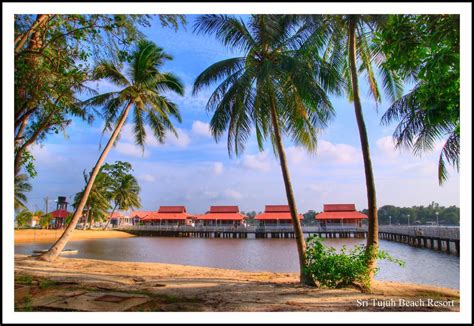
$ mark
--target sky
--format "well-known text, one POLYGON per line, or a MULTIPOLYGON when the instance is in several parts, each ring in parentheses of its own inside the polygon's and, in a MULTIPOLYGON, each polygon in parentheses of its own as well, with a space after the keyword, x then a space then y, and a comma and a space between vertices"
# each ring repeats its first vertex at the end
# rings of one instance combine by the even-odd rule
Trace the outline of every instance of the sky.
MULTIPOLYGON (((134 144, 131 120, 126 123, 117 144, 108 155, 106 162, 112 163, 118 160, 131 162, 141 189, 142 210, 157 210, 160 205, 185 205, 190 213, 206 212, 210 205, 238 205, 241 211, 263 211, 266 204, 287 204, 279 163, 268 143, 264 152, 258 150, 255 136, 250 138, 243 153, 238 157, 229 157, 225 137, 217 143, 209 132, 209 122, 212 116, 205 107, 212 88, 203 91, 195 96, 191 94, 193 82, 199 73, 215 62, 238 55, 222 45, 212 36, 195 35, 192 31, 194 16, 188 16, 188 25, 176 31, 162 27, 155 19, 150 27, 142 29, 148 39, 152 40, 174 58, 163 66, 163 71, 169 71, 179 76, 185 86, 185 96, 168 95, 178 106, 182 115, 182 123, 175 123, 179 138, 169 134, 164 144, 159 144, 149 131, 145 151, 134 144)), ((285 139, 285 145, 291 178, 299 212, 311 210, 321 211, 324 203, 355 203, 358 210, 367 208, 365 181, 359 136, 352 104, 346 98, 332 96, 331 100, 336 111, 336 117, 319 136, 317 153, 312 155, 285 139)), ((383 101, 376 106, 368 95, 365 79, 360 79, 363 110, 368 132, 377 192, 377 206, 392 205, 400 206, 427 205, 434 201, 443 206, 460 205, 460 175, 450 168, 449 180, 442 186, 438 186, 437 165, 443 142, 439 142, 433 152, 415 156, 407 149, 396 150, 391 136, 397 124, 386 126, 380 124, 381 117, 391 103, 383 101)), ((67 130, 67 136, 51 135, 40 145, 35 145, 30 149, 36 159, 35 163, 38 174, 31 182, 33 189, 28 195, 28 209, 45 209, 45 197, 50 198, 49 211, 56 205, 53 200, 59 196, 66 196, 70 200, 84 187, 83 170, 91 171, 109 135, 102 135, 103 121, 97 119, 92 125, 75 119, 67 130)), ((101 93, 115 89, 113 85, 101 81, 90 84, 101 93)), ((405 93, 411 89, 407 85, 405 93)))

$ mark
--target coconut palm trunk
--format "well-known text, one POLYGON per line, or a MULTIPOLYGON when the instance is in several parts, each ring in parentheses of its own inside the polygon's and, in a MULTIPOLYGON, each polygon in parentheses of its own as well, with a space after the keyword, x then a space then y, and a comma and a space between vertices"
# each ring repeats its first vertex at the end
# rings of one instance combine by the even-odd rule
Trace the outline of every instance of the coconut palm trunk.
POLYGON ((82 198, 78 205, 71 221, 61 236, 47 252, 39 257, 40 260, 51 261, 55 260, 64 248, 72 234, 78 222, 88 198, 96 177, 99 171, 122 128, 125 122, 131 107, 132 107, 132 103, 130 100, 124 110, 120 119, 107 144, 100 156, 94 168, 90 177, 82 198))
POLYGON ((283 178, 289 207, 294 230, 295 238, 296 239, 300 268, 300 282, 307 285, 315 285, 314 281, 308 273, 305 273, 306 259, 306 245, 301 225, 298 217, 296 204, 289 174, 286 157, 280 133, 280 128, 275 105, 273 102, 271 110, 271 116, 275 139, 277 147, 283 178))
POLYGON ((367 247, 367 253, 369 258, 368 263, 370 277, 373 278, 375 272, 376 262, 376 256, 378 249, 378 222, 375 185, 369 147, 367 132, 363 116, 358 87, 358 82, 356 62, 356 18, 352 17, 349 22, 349 62, 355 113, 357 122, 361 145, 363 157, 365 173, 368 204, 368 224, 367 247))
POLYGON ((116 203, 110 215, 104 228, 102 229, 105 230, 106 230, 108 226, 109 225, 113 215, 118 205, 117 203, 116 203))

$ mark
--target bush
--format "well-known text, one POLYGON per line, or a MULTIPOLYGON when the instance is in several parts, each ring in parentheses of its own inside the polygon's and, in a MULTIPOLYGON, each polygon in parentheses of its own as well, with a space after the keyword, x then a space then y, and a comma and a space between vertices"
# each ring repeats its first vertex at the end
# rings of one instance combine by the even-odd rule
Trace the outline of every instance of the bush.
MULTIPOLYGON (((310 236, 307 241, 306 257, 307 261, 306 270, 320 286, 332 288, 339 288, 351 285, 357 285, 366 288, 370 288, 370 279, 368 265, 368 255, 364 245, 358 245, 348 251, 345 245, 338 253, 335 248, 327 247, 322 244, 322 238, 315 236, 310 236)), ((404 267, 404 262, 394 258, 384 251, 379 251, 377 255, 377 259, 384 259, 398 264, 404 267)), ((377 274, 378 268, 375 271, 377 274)))

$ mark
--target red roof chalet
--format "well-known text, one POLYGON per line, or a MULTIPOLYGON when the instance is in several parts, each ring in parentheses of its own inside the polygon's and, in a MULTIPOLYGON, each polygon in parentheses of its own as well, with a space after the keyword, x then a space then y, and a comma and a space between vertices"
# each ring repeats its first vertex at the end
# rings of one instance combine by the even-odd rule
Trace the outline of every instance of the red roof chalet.
POLYGON ((151 214, 155 213, 155 211, 132 211, 130 215, 131 218, 137 218, 142 219, 151 214))
POLYGON ((66 218, 68 216, 69 212, 67 210, 61 209, 60 210, 56 210, 50 213, 51 214, 53 218, 66 218))
POLYGON ((202 215, 197 215, 197 220, 229 220, 242 221, 245 217, 245 215, 241 214, 239 210, 238 206, 211 206, 209 211, 202 215))
POLYGON ((185 220, 193 217, 192 215, 187 213, 185 206, 160 206, 158 212, 152 212, 144 217, 141 219, 145 221, 158 220, 185 220))
POLYGON ((368 218, 367 215, 361 213, 356 211, 355 204, 325 204, 323 207, 324 211, 316 215, 316 220, 350 219, 356 220, 359 219, 364 219, 368 218))
MULTIPOLYGON (((290 210, 288 205, 267 205, 266 204, 264 213, 263 213, 256 215, 255 219, 258 220, 291 220, 291 215, 290 210)), ((303 215, 298 213, 298 217, 301 221, 303 219, 303 215)))

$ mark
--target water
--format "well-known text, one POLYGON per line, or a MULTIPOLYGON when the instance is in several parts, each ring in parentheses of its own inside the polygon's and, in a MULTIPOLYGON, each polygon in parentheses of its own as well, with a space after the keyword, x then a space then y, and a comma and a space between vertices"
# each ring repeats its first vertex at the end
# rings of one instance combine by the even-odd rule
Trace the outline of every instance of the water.
MULTIPOLYGON (((80 253, 64 257, 122 261, 153 262, 234 269, 248 271, 299 272, 296 244, 294 239, 213 239, 191 238, 139 237, 132 238, 98 239, 69 242, 65 249, 78 249, 80 253)), ((412 247, 403 244, 381 240, 380 248, 388 252, 392 257, 405 260, 405 267, 386 261, 379 261, 380 270, 375 279, 433 285, 459 289, 459 281, 460 268, 459 257, 426 249, 412 247)), ((48 249, 52 244, 39 243, 15 244, 15 254, 31 254, 33 250, 48 249)), ((364 239, 326 239, 324 243, 339 249, 343 244, 349 247, 363 243, 364 239)))

